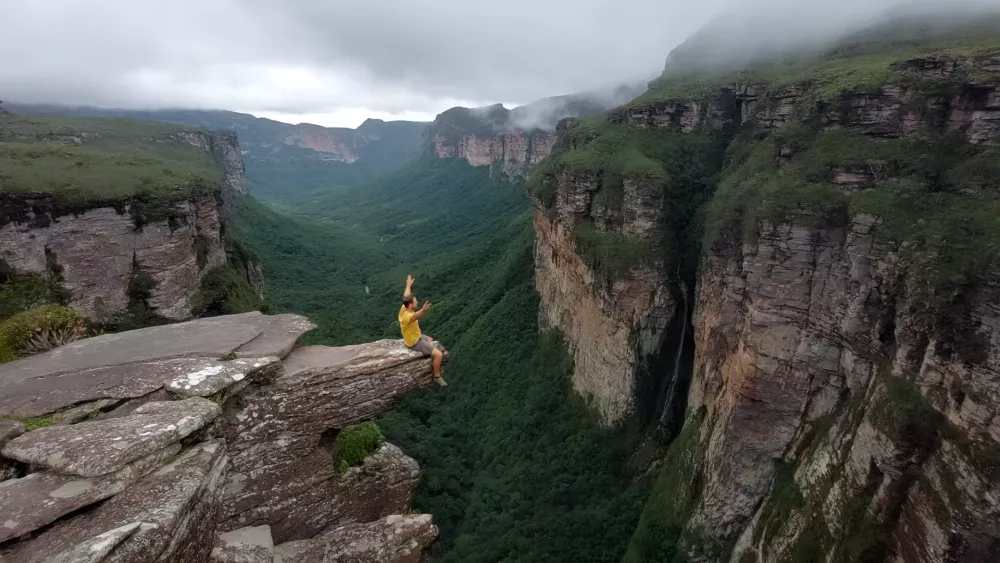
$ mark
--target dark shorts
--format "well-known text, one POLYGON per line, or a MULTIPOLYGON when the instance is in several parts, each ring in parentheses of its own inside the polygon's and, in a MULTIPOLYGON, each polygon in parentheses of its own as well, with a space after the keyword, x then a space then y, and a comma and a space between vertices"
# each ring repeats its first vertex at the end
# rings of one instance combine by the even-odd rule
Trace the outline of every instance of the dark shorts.
POLYGON ((434 349, 440 349, 441 347, 439 342, 433 341, 428 335, 421 335, 420 339, 410 348, 420 353, 425 357, 429 357, 434 349))

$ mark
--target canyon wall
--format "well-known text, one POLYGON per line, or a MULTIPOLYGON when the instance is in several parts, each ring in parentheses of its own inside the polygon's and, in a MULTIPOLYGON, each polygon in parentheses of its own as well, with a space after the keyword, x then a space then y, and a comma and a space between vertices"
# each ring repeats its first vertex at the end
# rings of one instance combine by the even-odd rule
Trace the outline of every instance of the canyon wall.
POLYGON ((645 357, 658 351, 663 342, 665 329, 677 306, 661 261, 638 265, 623 275, 610 275, 595 270, 577 254, 575 231, 584 221, 595 221, 599 232, 620 233, 641 241, 655 238, 659 233, 663 202, 660 188, 638 180, 625 180, 621 209, 612 210, 593 200, 599 184, 595 176, 564 172, 546 182, 553 183, 556 201, 551 211, 540 204, 534 208, 536 288, 541 296, 539 318, 542 328, 556 328, 562 331, 574 360, 573 387, 593 405, 605 425, 615 425, 636 414, 639 389, 636 373, 645 357))
POLYGON ((94 319, 105 318, 125 310, 134 296, 130 295, 129 286, 141 275, 152 281, 148 302, 160 316, 170 319, 190 318, 191 310, 188 301, 199 289, 202 277, 213 268, 227 263, 222 241, 219 203, 213 194, 176 202, 170 206, 168 217, 137 226, 132 214, 134 204, 125 204, 122 208, 98 207, 70 213, 57 211, 45 200, 29 199, 9 204, 8 209, 18 218, 0 226, 0 257, 17 272, 31 272, 57 278, 68 294, 67 304, 94 319))
MULTIPOLYGON (((997 181, 995 144, 1000 137, 1000 58, 992 55, 971 57, 940 56, 901 60, 888 67, 886 82, 862 92, 847 89, 824 99, 805 86, 743 80, 720 84, 711 95, 635 102, 609 115, 606 126, 637 139, 658 131, 694 136, 715 131, 730 145, 720 183, 705 210, 705 239, 693 314, 695 356, 684 429, 667 454, 666 465, 625 561, 650 560, 666 542, 696 561, 994 561, 1000 552, 1000 436, 996 405, 1000 395, 997 283, 991 215, 997 181)), ((655 350, 677 308, 678 282, 654 254, 606 279, 585 258, 586 236, 573 236, 574 224, 586 219, 598 229, 637 239, 626 220, 606 222, 594 196, 612 169, 607 163, 581 171, 579 149, 600 142, 602 131, 579 134, 565 128, 549 170, 532 187, 538 243, 536 266, 543 324, 565 331, 576 362, 573 385, 592 399, 605 422, 621 420, 623 397, 653 388, 642 385, 636 359, 655 350), (638 302, 621 299, 632 290, 643 297, 638 302)), ((662 217, 663 197, 638 198, 626 182, 623 213, 631 198, 654 225, 662 217)), ((655 186, 668 196, 678 187, 667 180, 655 186)), ((677 377, 677 370, 662 368, 658 378, 677 377)))
POLYGON ((520 130, 500 132, 490 135, 468 133, 451 136, 436 132, 433 124, 431 130, 434 155, 438 158, 460 158, 466 160, 471 166, 490 166, 496 163, 502 172, 510 176, 526 176, 532 165, 550 155, 555 138, 553 133, 539 130, 527 131, 520 130))
MULTIPOLYGON (((7 271, 38 274, 56 279, 66 291, 67 304, 95 320, 106 319, 122 313, 139 298, 161 318, 176 320, 191 318, 191 298, 198 292, 203 278, 212 270, 228 263, 223 236, 230 213, 248 193, 245 171, 235 133, 207 133, 179 129, 160 137, 154 129, 142 142, 177 146, 179 153, 204 160, 218 178, 204 183, 195 182, 187 193, 144 192, 131 195, 20 193, 17 186, 0 196, 0 257, 7 271)), ((0 137, 5 142, 30 143, 42 147, 66 144, 104 151, 104 143, 121 142, 98 130, 53 128, 41 135, 28 136, 0 125, 0 137)), ((128 187, 113 185, 120 180, 115 170, 107 171, 108 193, 128 192, 128 187)))
POLYGON ((560 119, 595 116, 629 98, 633 93, 632 88, 623 86, 613 93, 569 95, 547 98, 508 110, 501 104, 476 108, 454 107, 437 116, 427 132, 427 152, 440 159, 461 158, 473 166, 496 166, 499 173, 511 178, 525 178, 533 167, 551 154, 556 139, 555 128, 560 119))

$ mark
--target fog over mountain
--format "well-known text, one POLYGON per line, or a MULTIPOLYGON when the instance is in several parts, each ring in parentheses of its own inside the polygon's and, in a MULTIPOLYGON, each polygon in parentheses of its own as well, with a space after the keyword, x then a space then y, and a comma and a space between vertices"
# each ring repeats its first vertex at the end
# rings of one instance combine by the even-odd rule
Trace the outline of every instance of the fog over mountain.
MULTIPOLYGON (((899 0, 845 0, 837 2, 774 0, 624 0, 612 3, 605 0, 509 0, 499 3, 475 3, 458 0, 382 0, 375 2, 296 0, 278 3, 261 0, 178 1, 167 4, 152 1, 100 0, 84 3, 67 0, 9 0, 0 13, 8 26, 0 38, 0 49, 18 55, 6 58, 0 70, 0 98, 28 103, 51 103, 130 108, 220 108, 247 111, 289 121, 301 120, 356 126, 367 117, 427 119, 456 104, 471 107, 501 102, 510 107, 552 96, 611 88, 618 84, 640 82, 660 74, 666 54, 709 22, 722 33, 700 49, 698 60, 707 64, 733 54, 813 43, 888 17, 899 0), (38 41, 38 30, 45 30, 45 41, 38 41)), ((979 11, 998 4, 987 0, 937 0, 950 10, 979 11)))

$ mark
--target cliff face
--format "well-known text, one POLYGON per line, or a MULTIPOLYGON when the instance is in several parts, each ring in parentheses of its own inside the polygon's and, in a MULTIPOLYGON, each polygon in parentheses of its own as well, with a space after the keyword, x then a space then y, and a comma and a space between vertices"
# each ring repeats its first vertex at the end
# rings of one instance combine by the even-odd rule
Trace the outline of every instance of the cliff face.
POLYGON ((555 139, 554 134, 540 130, 530 131, 507 131, 484 136, 471 133, 450 137, 445 134, 435 132, 433 125, 431 131, 434 155, 440 158, 463 158, 472 166, 489 166, 496 163, 505 174, 512 176, 524 176, 533 164, 538 162, 550 154, 555 139))
POLYGON ((0 496, 5 523, 0 529, 0 561, 269 561, 277 554, 286 562, 339 561, 416 562, 438 533, 429 515, 398 515, 406 511, 420 475, 418 464, 389 443, 376 444, 356 467, 337 468, 338 436, 345 426, 368 419, 389 408, 394 397, 430 384, 430 363, 394 340, 337 348, 317 346, 293 349, 297 339, 315 325, 296 315, 265 316, 255 313, 218 317, 86 339, 55 350, 0 366, 0 401, 2 462, 7 468, 0 496))
MULTIPOLYGON (((921 236, 914 229, 901 240, 888 236, 893 212, 856 209, 837 219, 813 224, 790 216, 779 222, 763 221, 743 236, 722 235, 711 248, 703 265, 697 310, 697 355, 688 412, 702 412, 703 489, 691 520, 739 541, 737 552, 758 554, 766 561, 778 561, 813 541, 834 557, 848 557, 848 550, 861 549, 900 561, 989 561, 1000 547, 1000 534, 984 523, 1000 516, 1000 504, 995 499, 998 438, 994 409, 1000 365, 993 359, 999 349, 993 327, 999 302, 993 274, 987 270, 946 291, 947 306, 927 311, 923 286, 939 266, 907 248, 921 236), (776 514, 774 497, 791 494, 801 500, 790 513, 776 514)), ((963 84, 950 96, 922 96, 913 85, 886 84, 874 94, 853 97, 838 110, 825 108, 816 116, 827 130, 850 130, 872 138, 905 139, 907 135, 949 134, 974 146, 996 142, 1000 75, 989 80, 963 84)), ((902 163, 884 163, 874 153, 865 164, 855 161, 829 163, 829 182, 844 191, 874 188, 901 173, 902 163)), ((759 99, 751 87, 745 120, 765 130, 792 124, 799 91, 784 91, 759 99)), ((898 67, 928 78, 951 77, 961 68, 994 72, 996 60, 909 60, 898 67)), ((781 166, 795 166, 801 148, 780 151, 781 166)))
POLYGON ((573 95, 548 98, 508 110, 502 104, 472 109, 460 107, 453 108, 439 115, 431 125, 428 134, 428 150, 438 158, 462 158, 474 166, 498 166, 499 171, 510 177, 525 177, 532 167, 550 154, 556 139, 554 132, 556 125, 561 119, 596 115, 630 98, 634 93, 633 89, 623 86, 614 92, 573 95))
POLYGON ((663 200, 659 186, 636 180, 625 180, 621 209, 610 210, 593 200, 599 184, 597 176, 564 172, 552 180, 556 201, 552 211, 536 204, 534 211, 534 222, 537 239, 535 254, 536 286, 541 296, 539 319, 542 327, 561 329, 576 364, 572 378, 574 389, 592 401, 604 424, 613 425, 636 413, 639 388, 637 371, 645 357, 656 353, 663 344, 664 332, 676 306, 662 262, 636 265, 624 275, 613 276, 595 270, 582 259, 577 251, 578 240, 574 231, 588 221, 596 222, 601 233, 621 233, 640 242, 655 238, 661 225, 663 200))
POLYGON ((90 318, 101 319, 125 310, 130 302, 129 286, 139 275, 146 275, 154 282, 147 301, 161 316, 171 319, 183 319, 191 315, 188 299, 197 292, 202 278, 210 269, 227 263, 222 244, 219 205, 213 194, 176 202, 171 208, 171 217, 137 227, 130 213, 133 208, 128 204, 124 208, 100 207, 65 215, 44 210, 45 201, 29 199, 10 206, 20 218, 0 226, 0 245, 4 261, 16 271, 56 276, 68 293, 68 305, 83 312, 90 318))
MULTIPOLYGON (((37 273, 58 280, 67 293, 67 304, 100 321, 125 311, 131 303, 141 298, 160 317, 177 320, 191 317, 191 301, 207 273, 228 263, 223 241, 224 224, 230 210, 248 194, 245 171, 235 133, 209 133, 173 128, 134 132, 115 121, 54 122, 13 118, 0 124, 0 144, 14 152, 24 147, 33 149, 32 157, 18 161, 27 168, 44 166, 45 172, 21 176, 13 165, 14 174, 5 180, 5 194, 0 195, 0 257, 8 271, 37 273), (171 160, 162 160, 163 187, 148 186, 150 176, 161 172, 153 163, 148 171, 144 161, 113 157, 109 151, 120 145, 153 162, 160 159, 159 146, 169 146, 171 160), (73 186, 74 173, 86 179, 79 188, 61 189, 63 181, 73 186), (54 160, 44 153, 68 146, 67 153, 54 160), (76 159, 77 170, 63 170, 65 163, 76 159), (46 176, 40 186, 33 183, 38 176, 46 176), (197 171, 182 175, 181 169, 197 171), (94 176, 94 186, 85 185, 94 176)), ((132 127, 141 122, 123 122, 132 127)))
MULTIPOLYGON (((996 421, 1000 376, 995 233, 996 144, 1000 136, 1000 59, 994 49, 975 56, 938 55, 886 62, 885 81, 872 88, 839 84, 832 98, 817 94, 822 78, 808 84, 754 82, 723 83, 710 95, 641 100, 613 113, 604 127, 635 139, 716 134, 730 146, 720 181, 705 211, 706 248, 698 272, 694 314, 694 366, 686 401, 686 420, 625 560, 652 560, 664 541, 700 561, 993 561, 999 551, 1000 428, 996 421)), ((606 221, 596 201, 605 178, 616 174, 613 157, 581 171, 581 159, 607 132, 565 130, 557 142, 557 156, 531 188, 536 198, 537 273, 543 320, 565 331, 576 358, 575 387, 593 393, 605 421, 615 420, 602 405, 620 405, 627 389, 642 389, 634 360, 644 341, 675 338, 666 320, 677 313, 677 300, 647 298, 638 309, 613 298, 641 287, 643 296, 683 294, 653 254, 600 285, 596 268, 584 262, 586 238, 569 234, 575 221, 590 220, 597 229, 631 236, 627 209, 637 190, 624 183, 623 221, 606 221)), ((642 215, 654 225, 664 202, 652 196, 639 203, 642 215)), ((667 179, 678 169, 639 140, 632 148, 664 165, 667 179)), ((656 185, 669 198, 680 186, 667 180, 656 185)), ((660 369, 661 380, 678 379, 678 370, 660 369)))

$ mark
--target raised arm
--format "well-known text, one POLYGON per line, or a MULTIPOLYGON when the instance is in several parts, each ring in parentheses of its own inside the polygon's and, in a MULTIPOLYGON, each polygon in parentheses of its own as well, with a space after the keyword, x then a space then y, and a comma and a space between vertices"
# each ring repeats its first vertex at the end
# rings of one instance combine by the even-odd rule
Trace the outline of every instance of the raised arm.
POLYGON ((405 290, 403 296, 404 299, 411 297, 412 295, 411 291, 414 280, 412 276, 408 275, 407 277, 405 290))
POLYGON ((420 310, 414 313, 413 318, 418 320, 423 317, 426 312, 431 308, 431 303, 428 301, 424 303, 424 304, 420 310))

